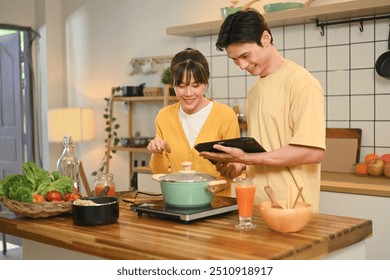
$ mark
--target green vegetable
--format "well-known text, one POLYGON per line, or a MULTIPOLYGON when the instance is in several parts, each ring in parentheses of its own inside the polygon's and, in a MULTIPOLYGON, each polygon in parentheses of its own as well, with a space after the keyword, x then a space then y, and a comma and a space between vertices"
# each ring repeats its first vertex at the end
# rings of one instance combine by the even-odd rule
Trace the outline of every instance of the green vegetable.
POLYGON ((17 201, 24 202, 32 202, 32 189, 30 183, 25 176, 18 174, 11 174, 4 178, 0 183, 2 187, 4 195, 5 196, 17 201))
POLYGON ((37 192, 36 191, 41 184, 50 183, 51 180, 49 176, 50 174, 49 172, 40 168, 38 168, 36 164, 32 162, 24 162, 22 166, 23 172, 27 179, 31 184, 33 192, 37 192))
POLYGON ((66 193, 72 193, 73 191, 73 181, 70 177, 62 176, 56 180, 49 183, 43 183, 40 185, 35 193, 44 196, 49 192, 55 190, 61 192, 63 196, 66 193))
POLYGON ((4 192, 3 186, 0 181, 0 197, 5 195, 4 192))
POLYGON ((52 177, 51 180, 54 181, 55 181, 61 178, 62 177, 60 173, 58 171, 54 171, 51 173, 52 177))
POLYGON ((70 178, 65 176, 61 176, 58 171, 53 171, 51 174, 47 171, 40 168, 33 162, 26 162, 22 164, 23 175, 17 174, 12 174, 7 176, 2 180, 0 182, 0 196, 5 196, 17 201, 24 202, 32 202, 33 194, 45 195, 50 191, 56 190, 62 193, 62 195, 73 192, 73 180, 70 178))
POLYGON ((10 193, 10 198, 21 202, 31 202, 33 201, 31 191, 32 190, 28 187, 19 186, 19 187, 14 189, 15 192, 10 193))

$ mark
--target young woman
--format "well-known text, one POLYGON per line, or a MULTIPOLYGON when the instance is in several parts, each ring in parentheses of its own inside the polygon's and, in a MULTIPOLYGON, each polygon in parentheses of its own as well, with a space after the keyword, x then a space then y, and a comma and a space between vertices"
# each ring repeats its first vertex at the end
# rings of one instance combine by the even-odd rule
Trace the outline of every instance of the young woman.
POLYGON ((199 154, 193 147, 198 143, 240 137, 238 120, 236 115, 232 108, 206 97, 206 91, 208 86, 210 74, 207 59, 197 50, 188 48, 175 55, 171 62, 171 81, 178 99, 177 103, 165 107, 160 110, 155 120, 156 132, 156 137, 149 143, 148 148, 152 153, 150 164, 153 173, 160 173, 177 172, 183 169, 181 164, 186 161, 193 162, 192 169, 196 171, 213 175, 219 178, 220 176, 215 166, 210 161, 199 156, 199 154))

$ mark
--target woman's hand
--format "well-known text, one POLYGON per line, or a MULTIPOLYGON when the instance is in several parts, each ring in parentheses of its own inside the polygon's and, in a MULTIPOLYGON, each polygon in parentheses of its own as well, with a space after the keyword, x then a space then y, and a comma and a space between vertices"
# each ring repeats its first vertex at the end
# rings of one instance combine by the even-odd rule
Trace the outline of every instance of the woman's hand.
POLYGON ((164 150, 168 153, 172 152, 171 151, 169 144, 165 141, 157 137, 150 141, 147 147, 152 153, 155 153, 162 154, 164 150))

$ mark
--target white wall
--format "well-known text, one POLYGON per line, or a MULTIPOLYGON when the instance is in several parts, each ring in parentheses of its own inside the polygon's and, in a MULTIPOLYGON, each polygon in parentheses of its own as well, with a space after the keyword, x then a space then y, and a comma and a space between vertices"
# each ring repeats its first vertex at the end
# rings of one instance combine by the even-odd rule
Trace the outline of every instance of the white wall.
POLYGON ((35 9, 34 4, 34 0, 0 0, 0 21, 1 23, 21 25, 22 26, 31 26, 31 27, 35 26, 35 16, 34 11, 35 9))

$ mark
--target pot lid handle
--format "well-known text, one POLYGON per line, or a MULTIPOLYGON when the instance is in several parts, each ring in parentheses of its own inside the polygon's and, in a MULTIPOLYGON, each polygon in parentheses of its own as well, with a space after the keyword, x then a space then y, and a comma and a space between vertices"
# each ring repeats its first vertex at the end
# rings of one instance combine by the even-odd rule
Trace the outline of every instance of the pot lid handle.
POLYGON ((184 161, 186 162, 182 162, 182 164, 181 164, 183 168, 183 170, 178 171, 181 173, 191 174, 192 173, 197 173, 196 171, 191 169, 193 163, 189 161, 184 161))
POLYGON ((153 174, 152 177, 152 179, 156 181, 161 182, 161 177, 166 176, 166 174, 153 174))
POLYGON ((192 166, 193 163, 189 161, 184 161, 186 162, 182 162, 182 164, 181 164, 183 168, 183 170, 191 170, 192 166))

